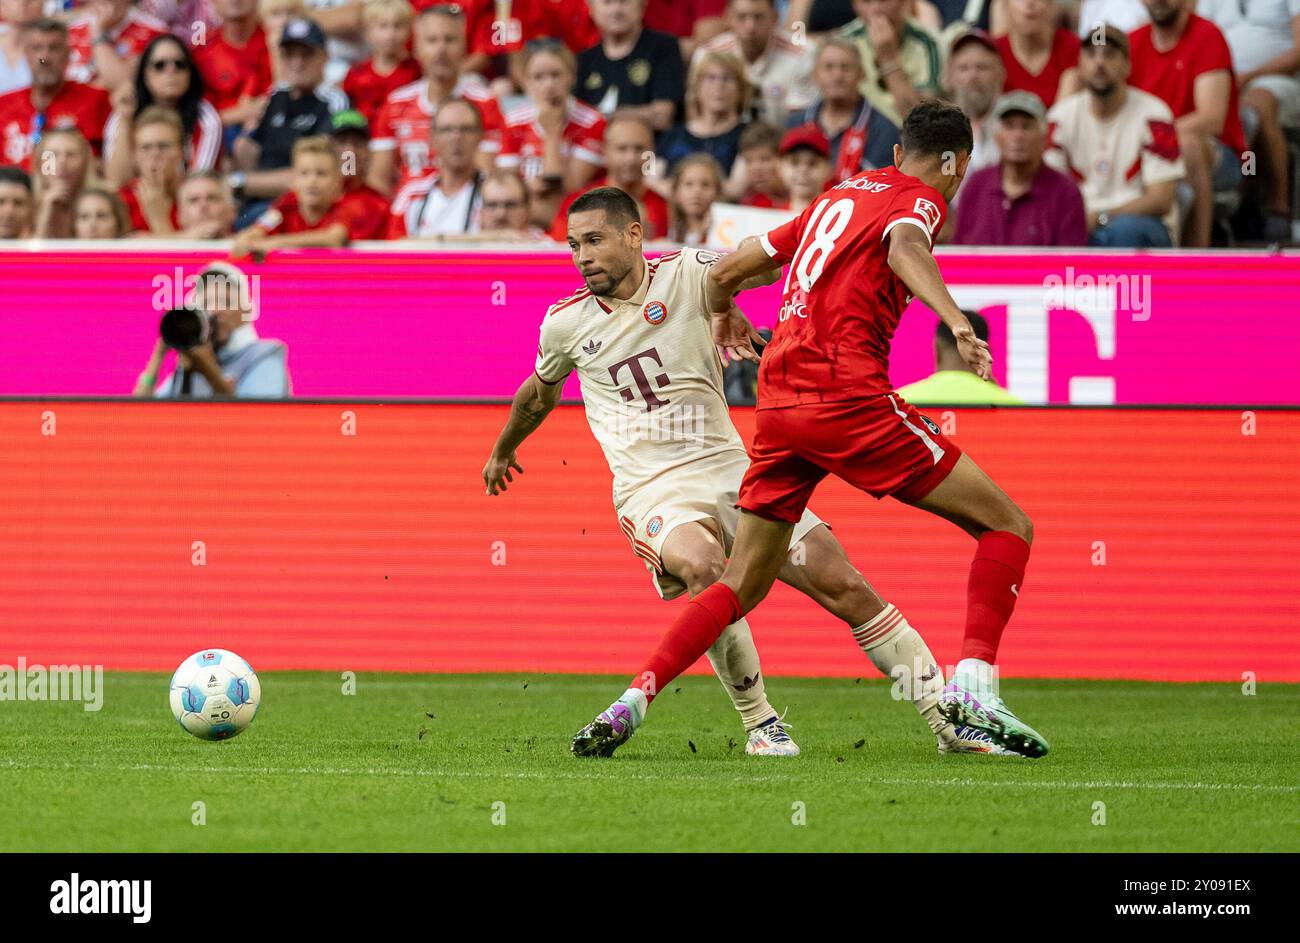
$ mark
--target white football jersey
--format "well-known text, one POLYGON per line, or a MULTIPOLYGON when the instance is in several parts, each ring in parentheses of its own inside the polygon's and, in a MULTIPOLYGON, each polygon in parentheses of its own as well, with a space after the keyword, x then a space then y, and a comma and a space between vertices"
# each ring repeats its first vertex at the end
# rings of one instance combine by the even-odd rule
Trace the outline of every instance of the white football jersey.
POLYGON ((713 343, 705 292, 707 271, 720 255, 710 251, 684 248, 647 262, 643 283, 628 301, 596 296, 585 288, 551 306, 542 324, 535 371, 546 384, 562 383, 573 369, 578 370, 588 420, 614 476, 614 505, 619 508, 634 491, 674 468, 704 459, 744 457, 744 445, 731 421, 723 390, 722 366, 713 343))

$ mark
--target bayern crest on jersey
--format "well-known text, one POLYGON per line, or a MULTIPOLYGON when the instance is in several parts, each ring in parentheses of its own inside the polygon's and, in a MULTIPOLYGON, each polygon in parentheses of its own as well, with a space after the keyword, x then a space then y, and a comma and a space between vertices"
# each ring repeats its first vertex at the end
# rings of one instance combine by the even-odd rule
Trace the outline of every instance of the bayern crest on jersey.
POLYGON ((649 520, 646 525, 646 533, 652 538, 658 535, 662 529, 663 525, 663 520, 661 516, 656 515, 649 520))
POLYGON ((656 300, 647 303, 643 309, 643 315, 646 321, 653 325, 657 325, 663 322, 666 318, 668 314, 668 309, 664 303, 656 300))

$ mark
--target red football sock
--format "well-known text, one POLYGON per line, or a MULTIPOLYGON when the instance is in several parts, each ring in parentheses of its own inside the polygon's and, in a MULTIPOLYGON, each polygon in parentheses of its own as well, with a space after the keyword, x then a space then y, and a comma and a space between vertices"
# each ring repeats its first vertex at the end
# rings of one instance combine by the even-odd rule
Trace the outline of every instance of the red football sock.
POLYGON ((721 634, 725 627, 742 616, 740 604, 731 588, 718 581, 698 594, 685 608, 664 635, 642 671, 632 682, 630 687, 640 688, 650 701, 705 653, 721 634))
POLYGON ((1029 544, 1020 537, 1006 531, 990 531, 980 538, 968 581, 968 614, 960 658, 976 658, 993 664, 996 656, 1001 636, 1012 613, 1022 584, 1030 550, 1029 544))

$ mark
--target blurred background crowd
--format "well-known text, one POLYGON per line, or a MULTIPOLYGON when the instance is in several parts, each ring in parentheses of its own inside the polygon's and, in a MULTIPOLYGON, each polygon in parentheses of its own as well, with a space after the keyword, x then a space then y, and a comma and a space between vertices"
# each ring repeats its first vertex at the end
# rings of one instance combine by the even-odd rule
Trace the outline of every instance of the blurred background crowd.
POLYGON ((117 238, 233 239, 235 257, 287 246, 334 246, 370 239, 565 242, 565 207, 588 187, 612 183, 638 199, 651 240, 716 245, 718 220, 738 206, 797 212, 830 185, 864 169, 891 164, 902 116, 923 97, 946 96, 967 111, 977 148, 941 241, 963 245, 1166 247, 1289 243, 1295 239, 1300 125, 1300 0, 460 0, 0 0, 0 238, 112 239, 117 238))

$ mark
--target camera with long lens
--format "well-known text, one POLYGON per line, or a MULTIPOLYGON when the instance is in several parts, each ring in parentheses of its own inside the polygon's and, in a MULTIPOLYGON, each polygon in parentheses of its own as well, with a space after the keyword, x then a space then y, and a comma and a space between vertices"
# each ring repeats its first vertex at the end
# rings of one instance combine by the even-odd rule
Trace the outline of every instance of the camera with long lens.
POLYGON ((173 308, 164 314, 160 323, 160 335, 162 340, 169 348, 182 352, 188 351, 210 341, 214 335, 215 327, 215 320, 214 316, 202 310, 190 308, 173 308))

